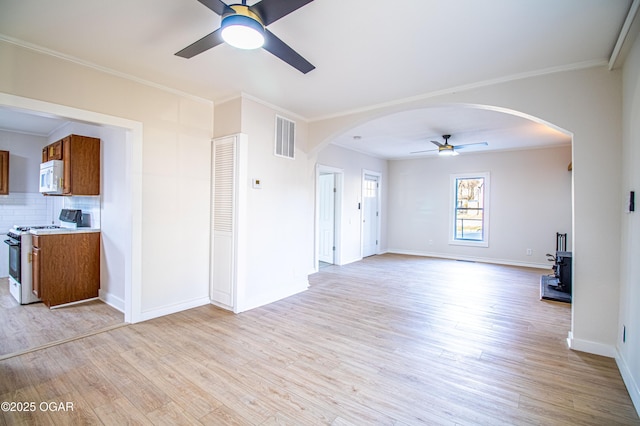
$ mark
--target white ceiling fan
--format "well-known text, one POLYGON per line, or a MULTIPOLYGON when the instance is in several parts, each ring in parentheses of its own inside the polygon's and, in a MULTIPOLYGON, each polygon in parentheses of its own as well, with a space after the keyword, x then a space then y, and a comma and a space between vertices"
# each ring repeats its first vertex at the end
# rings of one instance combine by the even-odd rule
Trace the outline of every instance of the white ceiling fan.
MULTIPOLYGON (((488 142, 483 142, 473 143, 458 145, 451 145, 447 142, 452 135, 446 134, 442 136, 445 141, 445 144, 435 141, 430 141, 438 147, 437 150, 439 155, 446 156, 453 156, 460 154, 456 151, 459 149, 463 149, 472 146, 488 146, 488 142)), ((437 151, 433 149, 431 150, 426 150, 410 152, 410 154, 414 154, 437 151)))

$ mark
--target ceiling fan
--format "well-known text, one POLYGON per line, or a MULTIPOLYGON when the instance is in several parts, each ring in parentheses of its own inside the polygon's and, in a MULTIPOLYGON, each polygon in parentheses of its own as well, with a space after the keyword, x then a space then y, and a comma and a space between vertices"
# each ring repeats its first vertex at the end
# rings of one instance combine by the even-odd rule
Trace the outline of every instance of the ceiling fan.
MULTIPOLYGON (((489 144, 487 142, 483 142, 473 143, 458 145, 449 145, 448 141, 451 135, 446 134, 442 136, 445 141, 445 144, 435 141, 430 141, 437 146, 438 155, 449 156, 460 155, 456 150, 466 148, 472 146, 486 146, 489 144)), ((422 153, 427 152, 436 151, 436 148, 431 150, 415 151, 410 153, 413 154, 422 153)))
POLYGON ((222 17, 221 27, 178 52, 175 55, 185 58, 190 58, 225 42, 235 47, 246 49, 253 49, 261 47, 305 74, 316 68, 265 27, 309 3, 314 0, 262 0, 250 6, 246 6, 246 0, 242 0, 242 4, 234 4, 228 5, 219 0, 197 0, 201 3, 222 17))

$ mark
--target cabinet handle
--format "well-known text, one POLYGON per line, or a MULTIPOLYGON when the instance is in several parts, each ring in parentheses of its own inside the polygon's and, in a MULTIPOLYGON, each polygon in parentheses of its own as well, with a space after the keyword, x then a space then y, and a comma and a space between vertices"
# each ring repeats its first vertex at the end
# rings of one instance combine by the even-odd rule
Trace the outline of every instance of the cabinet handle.
POLYGON ((28 263, 32 263, 32 257, 33 255, 30 251, 28 254, 27 261, 28 263))

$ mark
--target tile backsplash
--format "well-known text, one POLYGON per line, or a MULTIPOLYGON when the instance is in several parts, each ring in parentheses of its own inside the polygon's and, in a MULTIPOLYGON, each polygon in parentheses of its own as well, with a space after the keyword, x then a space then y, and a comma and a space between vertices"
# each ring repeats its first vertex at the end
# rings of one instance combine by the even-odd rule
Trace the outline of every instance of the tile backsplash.
POLYGON ((16 225, 26 225, 51 224, 51 218, 53 206, 52 200, 39 193, 20 193, 12 192, 8 195, 0 196, 0 234, 6 234, 10 228, 16 225))
POLYGON ((100 196, 74 196, 72 197, 63 197, 63 208, 72 209, 81 209, 83 214, 89 214, 90 219, 89 226, 93 228, 100 228, 100 196))
POLYGON ((13 192, 8 195, 0 197, 0 234, 4 234, 15 225, 31 225, 60 224, 59 217, 61 208, 80 209, 90 215, 90 227, 100 228, 100 197, 85 197, 81 196, 65 197, 44 196, 39 193, 21 193, 13 192))

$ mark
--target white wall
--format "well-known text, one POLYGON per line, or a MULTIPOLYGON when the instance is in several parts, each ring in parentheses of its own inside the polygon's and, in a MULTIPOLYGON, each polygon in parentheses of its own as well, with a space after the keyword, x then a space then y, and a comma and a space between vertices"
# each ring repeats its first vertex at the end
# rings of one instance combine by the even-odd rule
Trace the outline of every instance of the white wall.
POLYGON ((532 117, 563 129, 573 135, 573 229, 574 277, 571 332, 568 341, 572 348, 613 357, 618 336, 618 323, 620 287, 620 269, 610 267, 619 263, 620 248, 621 174, 622 104, 622 80, 620 71, 610 71, 603 66, 584 69, 552 73, 493 84, 436 96, 416 97, 409 101, 309 123, 309 146, 311 151, 319 151, 330 142, 332 138, 372 118, 405 110, 445 105, 486 106, 532 117))
POLYGON ((302 147, 306 145, 307 128, 304 121, 250 99, 242 99, 241 131, 248 136, 248 181, 240 183, 248 186, 246 216, 248 243, 246 252, 248 269, 245 273, 246 280, 243 299, 238 301, 238 310, 242 311, 266 304, 305 290, 308 286, 308 275, 313 269, 313 192, 309 190, 313 184, 313 167, 302 147), (295 160, 274 156, 275 125, 276 113, 296 122, 296 141, 295 160), (261 179, 261 189, 253 189, 251 179, 261 179))
POLYGON ((387 229, 388 213, 387 200, 389 196, 388 173, 387 161, 349 150, 333 145, 328 145, 317 154, 317 163, 326 166, 343 169, 343 189, 340 231, 340 246, 338 251, 340 258, 335 261, 339 264, 346 264, 362 259, 361 240, 362 231, 361 220, 361 211, 357 205, 362 202, 362 177, 363 169, 381 173, 381 186, 380 191, 381 203, 380 222, 381 220, 380 252, 385 252, 387 248, 387 229))
POLYGON ((42 151, 47 142, 46 138, 41 136, 12 132, 0 130, 0 150, 6 150, 10 151, 10 192, 25 193, 39 193, 39 187, 38 182, 42 151))
POLYGON ((621 273, 620 306, 616 344, 618 352, 617 360, 626 384, 637 410, 640 415, 640 261, 640 193, 640 121, 640 43, 637 39, 624 65, 623 76, 623 128, 622 165, 623 175, 621 187, 622 199, 618 210, 622 212, 621 254, 620 269, 621 273), (626 203, 629 191, 636 191, 636 212, 627 212, 626 203), (623 333, 626 333, 626 342, 622 341, 623 333))
POLYGON ((435 256, 546 268, 552 267, 545 254, 555 252, 556 232, 567 233, 569 242, 571 238, 571 174, 567 169, 571 156, 571 146, 556 148, 463 154, 453 157, 432 157, 417 159, 390 161, 389 172, 390 189, 389 202, 389 251, 394 252, 435 256), (451 190, 450 175, 460 173, 476 173, 490 172, 489 247, 474 247, 449 244, 450 234, 451 190), (532 249, 532 256, 526 256, 526 249, 532 249))

